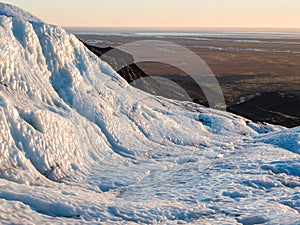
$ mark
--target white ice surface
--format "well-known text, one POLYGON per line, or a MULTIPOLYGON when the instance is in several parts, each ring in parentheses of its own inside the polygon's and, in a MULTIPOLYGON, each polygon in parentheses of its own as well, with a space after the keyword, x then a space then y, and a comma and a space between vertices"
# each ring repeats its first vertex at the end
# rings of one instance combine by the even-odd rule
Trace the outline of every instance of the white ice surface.
POLYGON ((176 224, 181 223, 204 224, 253 224, 257 223, 276 224, 300 224, 300 185, 299 128, 289 129, 277 126, 257 124, 232 114, 202 107, 189 102, 180 102, 152 96, 131 87, 107 65, 87 50, 75 37, 59 27, 46 24, 29 14, 15 7, 0 3, 0 171, 0 224, 18 223, 29 224, 61 223, 74 224, 115 224, 153 223, 176 224))

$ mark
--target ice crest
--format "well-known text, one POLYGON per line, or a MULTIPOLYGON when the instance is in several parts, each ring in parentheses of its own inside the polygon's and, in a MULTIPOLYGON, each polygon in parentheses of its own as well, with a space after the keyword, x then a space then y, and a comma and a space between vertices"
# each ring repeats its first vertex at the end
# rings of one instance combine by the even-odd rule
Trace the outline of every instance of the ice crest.
POLYGON ((0 3, 0 14, 1 16, 12 17, 21 20, 29 21, 34 22, 42 22, 41 20, 29 13, 24 10, 21 9, 15 6, 3 3, 0 3))

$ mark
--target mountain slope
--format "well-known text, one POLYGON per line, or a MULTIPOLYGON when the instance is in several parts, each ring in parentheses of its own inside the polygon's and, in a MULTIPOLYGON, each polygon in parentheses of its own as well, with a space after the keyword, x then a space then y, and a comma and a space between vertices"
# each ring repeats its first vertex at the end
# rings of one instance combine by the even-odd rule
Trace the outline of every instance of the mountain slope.
POLYGON ((297 197, 300 184, 297 166, 299 161, 299 127, 291 130, 280 127, 253 123, 245 119, 226 112, 203 108, 192 103, 181 102, 155 97, 133 88, 106 64, 93 54, 71 34, 56 26, 46 24, 18 8, 0 3, 0 61, 0 156, 0 220, 2 224, 19 223, 88 223, 92 224, 115 223, 177 223, 181 222, 218 224, 259 222, 266 221, 291 223, 300 219, 298 212, 300 204, 297 197), (277 214, 269 215, 270 209, 277 214))

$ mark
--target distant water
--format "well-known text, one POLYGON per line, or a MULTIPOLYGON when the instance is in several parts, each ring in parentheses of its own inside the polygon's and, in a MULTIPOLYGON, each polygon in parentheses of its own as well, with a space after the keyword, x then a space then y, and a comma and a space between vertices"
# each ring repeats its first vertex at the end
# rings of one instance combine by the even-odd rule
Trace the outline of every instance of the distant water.
POLYGON ((74 34, 89 35, 114 36, 134 36, 157 37, 166 37, 170 38, 175 37, 186 38, 184 37, 191 38, 209 38, 213 37, 218 38, 242 38, 273 39, 300 39, 300 32, 285 32, 263 31, 204 31, 161 31, 149 30, 119 29, 97 28, 76 28, 65 28, 69 31, 74 34))
POLYGON ((266 31, 197 31, 166 31, 144 30, 117 29, 101 28, 67 28, 67 30, 76 35, 87 35, 100 36, 99 38, 95 37, 89 37, 83 38, 86 42, 94 45, 111 46, 125 44, 122 42, 109 40, 109 38, 105 38, 105 36, 133 37, 138 37, 166 39, 182 39, 194 41, 212 41, 219 42, 242 43, 249 43, 274 44, 274 48, 270 50, 263 47, 259 48, 251 48, 246 47, 238 48, 233 45, 229 47, 221 47, 217 45, 210 46, 204 45, 189 45, 184 47, 208 49, 222 51, 244 51, 267 52, 287 53, 300 54, 300 52, 293 49, 292 45, 300 45, 300 32, 292 31, 294 32, 280 31, 282 32, 266 31), (290 46, 287 48, 281 48, 277 49, 277 44, 290 46))

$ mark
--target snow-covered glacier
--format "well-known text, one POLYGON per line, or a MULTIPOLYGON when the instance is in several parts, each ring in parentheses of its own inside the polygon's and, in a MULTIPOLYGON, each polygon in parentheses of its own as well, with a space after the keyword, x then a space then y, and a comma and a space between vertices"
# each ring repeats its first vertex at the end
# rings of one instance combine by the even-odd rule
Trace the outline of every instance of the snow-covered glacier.
POLYGON ((202 107, 192 103, 175 101, 153 96, 131 87, 106 64, 90 52, 75 37, 58 26, 50 25, 16 7, 0 3, 0 224, 186 224, 300 224, 300 137, 300 127, 291 129, 265 124, 257 124, 230 113, 202 107))

